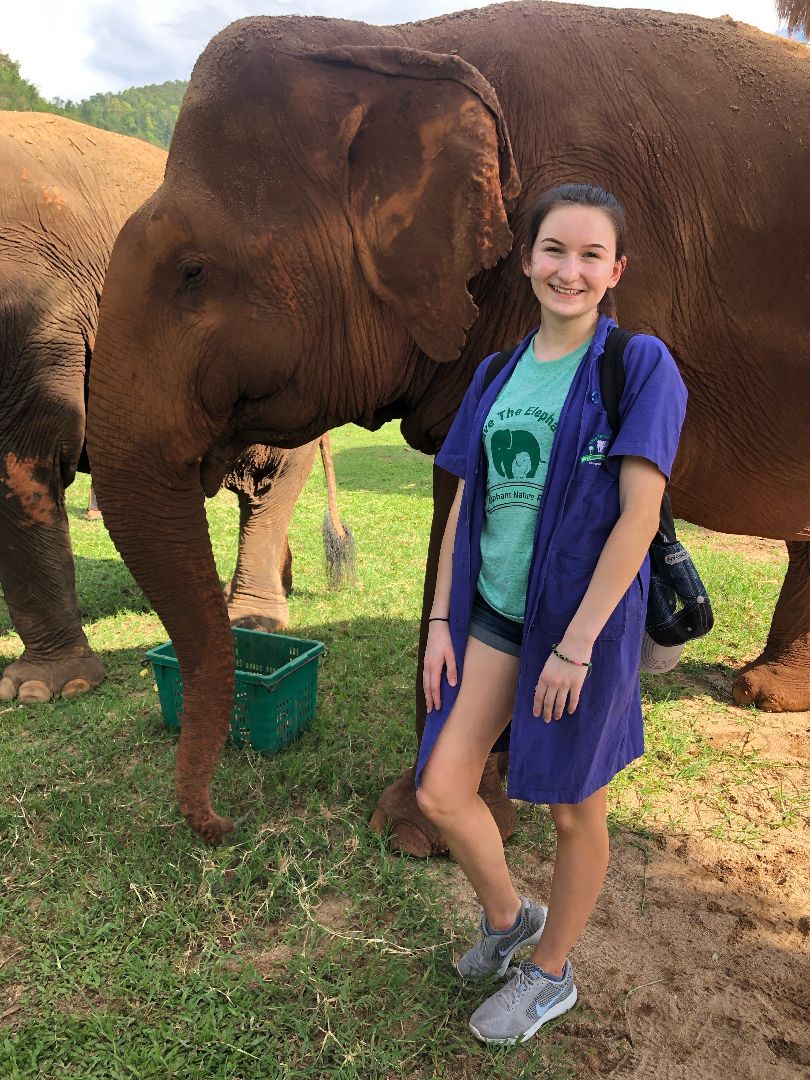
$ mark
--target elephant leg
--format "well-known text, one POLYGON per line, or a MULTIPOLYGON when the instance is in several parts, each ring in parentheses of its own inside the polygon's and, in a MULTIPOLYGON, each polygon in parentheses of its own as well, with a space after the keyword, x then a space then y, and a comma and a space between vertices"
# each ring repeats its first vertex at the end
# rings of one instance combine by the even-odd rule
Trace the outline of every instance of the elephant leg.
MULTIPOLYGON (((413 766, 383 791, 370 822, 371 831, 381 833, 391 829, 391 849, 416 856, 447 854, 448 848, 438 829, 424 816, 417 804, 414 783, 415 768, 413 766)), ((457 478, 434 465, 433 472, 434 511, 426 567, 415 691, 416 727, 418 744, 424 728, 426 709, 422 684, 422 668, 428 628, 428 618, 433 598, 439 554, 446 521, 457 487, 457 478)), ((478 793, 490 809, 504 841, 513 834, 515 824, 514 804, 506 797, 502 784, 503 755, 493 754, 488 758, 478 793)))
POLYGON ((283 630, 289 623, 288 597, 292 586, 292 558, 287 537, 289 525, 297 499, 311 470, 318 444, 315 440, 305 446, 290 450, 257 446, 246 450, 224 481, 226 486, 237 494, 240 512, 239 546, 236 566, 227 596, 228 613, 232 625, 272 632, 283 630))
POLYGON ((57 696, 69 698, 97 687, 105 676, 103 665, 91 649, 83 630, 75 589, 75 575, 69 529, 64 502, 61 471, 58 461, 22 455, 6 447, 0 454, 0 581, 10 616, 26 648, 21 658, 7 667, 0 682, 0 701, 46 702, 57 696))
POLYGON ((733 686, 733 698, 740 705, 753 704, 765 711, 802 711, 810 709, 810 542, 787 542, 789 565, 775 610, 765 648, 759 657, 742 669, 733 686))

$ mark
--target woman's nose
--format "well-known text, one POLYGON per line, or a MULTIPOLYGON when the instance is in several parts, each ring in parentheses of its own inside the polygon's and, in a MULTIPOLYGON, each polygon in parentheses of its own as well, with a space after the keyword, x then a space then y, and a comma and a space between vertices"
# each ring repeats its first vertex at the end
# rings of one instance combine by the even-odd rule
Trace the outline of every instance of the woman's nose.
POLYGON ((570 256, 564 258, 559 265, 558 270, 558 275, 562 281, 575 281, 579 273, 575 258, 570 256))

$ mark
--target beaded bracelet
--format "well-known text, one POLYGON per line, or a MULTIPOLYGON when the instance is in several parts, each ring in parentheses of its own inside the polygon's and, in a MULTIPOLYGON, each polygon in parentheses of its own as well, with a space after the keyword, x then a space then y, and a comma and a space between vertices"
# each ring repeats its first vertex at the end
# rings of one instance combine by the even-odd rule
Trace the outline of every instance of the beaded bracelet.
POLYGON ((589 674, 592 667, 592 662, 588 661, 580 661, 574 660, 564 655, 559 652, 557 644, 553 644, 552 647, 552 653, 559 659, 570 664, 580 667, 584 667, 587 669, 586 676, 589 674))

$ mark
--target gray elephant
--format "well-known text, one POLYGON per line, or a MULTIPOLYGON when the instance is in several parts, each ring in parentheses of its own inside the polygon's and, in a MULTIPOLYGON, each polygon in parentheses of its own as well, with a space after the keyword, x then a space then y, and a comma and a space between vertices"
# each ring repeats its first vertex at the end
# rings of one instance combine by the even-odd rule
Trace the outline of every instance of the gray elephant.
MULTIPOLYGON (((64 491, 79 470, 89 468, 84 450, 86 386, 94 347, 103 280, 117 232, 127 218, 160 184, 166 164, 165 152, 142 142, 43 113, 0 112, 0 361, 3 377, 0 389, 0 581, 11 617, 26 649, 21 659, 8 666, 0 680, 0 701, 45 702, 58 695, 69 698, 94 688, 104 677, 103 665, 88 644, 79 613, 64 491)), ((226 483, 240 497, 240 552, 228 602, 235 622, 276 630, 287 625, 291 559, 285 534, 295 502, 312 464, 318 443, 316 439, 298 450, 252 447, 232 468, 226 483)), ((336 540, 329 549, 340 556, 349 542, 334 511, 336 540)))
MULTIPOLYGON (((804 47, 724 20, 538 3, 510 3, 395 28, 306 18, 254 18, 236 23, 214 38, 197 63, 178 120, 163 185, 123 228, 110 264, 91 384, 89 445, 109 532, 175 642, 184 680, 186 711, 176 770, 180 807, 193 828, 215 843, 231 826, 211 809, 208 786, 226 734, 233 684, 233 655, 202 507, 240 451, 254 441, 295 447, 349 420, 371 428, 396 416, 410 445, 431 454, 440 446, 477 364, 488 354, 522 339, 534 312, 514 241, 533 196, 559 182, 582 179, 612 189, 629 210, 634 258, 620 288, 622 324, 658 335, 670 345, 690 391, 689 409, 670 490, 676 514, 714 529, 781 538, 788 543, 790 566, 765 650, 735 684, 736 699, 779 709, 810 708, 810 410, 807 402, 810 203, 810 76, 804 47), (158 460, 157 484, 147 477, 146 462, 158 460)), ((441 841, 417 810, 410 771, 385 794, 374 824, 393 823, 395 845, 417 852, 441 849, 441 841)), ((455 480, 438 470, 426 588, 428 596, 455 480)), ((513 819, 490 767, 483 784, 505 833, 513 819)))

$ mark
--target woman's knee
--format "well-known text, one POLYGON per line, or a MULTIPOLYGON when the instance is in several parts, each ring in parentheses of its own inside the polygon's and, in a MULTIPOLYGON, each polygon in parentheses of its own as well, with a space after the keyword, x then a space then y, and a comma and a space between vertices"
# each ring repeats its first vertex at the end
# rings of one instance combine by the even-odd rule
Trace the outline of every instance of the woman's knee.
POLYGON ((569 834, 576 830, 577 816, 575 812, 575 807, 569 804, 558 804, 550 807, 550 809, 556 832, 558 836, 569 834))
POLYGON ((463 799, 458 791, 454 792, 448 785, 437 783, 429 778, 423 778, 422 782, 416 792, 417 803, 427 818, 435 823, 452 815, 458 811, 463 799))
POLYGON ((416 792, 416 798, 420 809, 427 818, 432 821, 441 816, 443 800, 439 794, 428 781, 423 780, 416 792))
POLYGON ((586 833, 603 832, 607 826, 605 810, 600 802, 591 803, 587 800, 578 804, 557 804, 550 806, 550 810, 558 837, 586 833))

